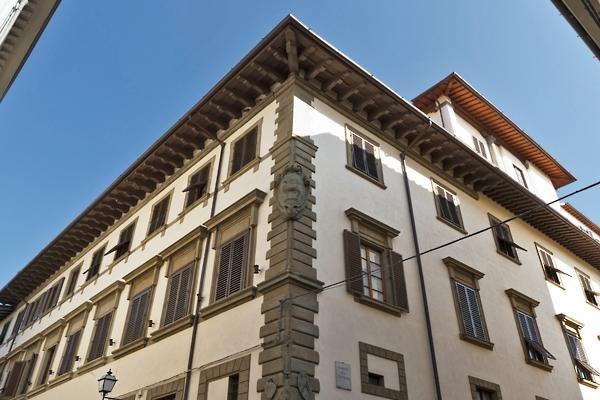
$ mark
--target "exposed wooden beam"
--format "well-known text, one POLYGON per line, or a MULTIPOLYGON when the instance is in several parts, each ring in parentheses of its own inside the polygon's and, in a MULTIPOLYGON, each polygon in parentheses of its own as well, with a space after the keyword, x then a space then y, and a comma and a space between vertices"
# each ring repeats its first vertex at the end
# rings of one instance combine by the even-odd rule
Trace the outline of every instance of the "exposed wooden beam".
POLYGON ((233 107, 232 106, 221 103, 219 103, 215 101, 210 101, 208 104, 210 105, 222 114, 225 114, 228 118, 229 119, 239 119, 241 116, 241 112, 240 112, 233 107))
POLYGON ((135 206, 138 202, 139 201, 137 197, 133 196, 129 193, 124 190, 120 190, 115 192, 111 194, 111 198, 112 197, 118 201, 130 207, 131 207, 135 206))
POLYGON ((391 111, 385 106, 380 106, 379 109, 371 114, 369 114, 368 118, 369 122, 377 121, 381 117, 390 113, 391 111))
POLYGON ((167 147, 163 148, 163 149, 156 153, 156 157, 161 158, 164 162, 169 163, 179 169, 184 163, 184 158, 172 150, 167 147))
POLYGON ((244 75, 240 75, 236 77, 240 82, 249 88, 253 90, 259 95, 265 95, 269 93, 270 89, 262 84, 262 83, 257 82, 248 77, 242 76, 244 75))
POLYGON ((301 62, 305 61, 316 49, 314 46, 310 46, 306 48, 305 48, 299 53, 298 57, 298 61, 301 62))
POLYGON ((139 188, 147 192, 153 192, 157 185, 153 180, 150 180, 145 178, 140 175, 132 177, 131 177, 129 181, 136 185, 139 188))
POLYGON ((254 101, 238 93, 237 93, 226 87, 223 87, 223 92, 233 100, 239 103, 245 107, 250 108, 254 106, 254 101))
POLYGON ((192 121, 191 115, 186 123, 186 126, 196 134, 200 135, 208 139, 216 139, 217 136, 215 132, 211 132, 208 130, 198 125, 192 121))
POLYGON ((354 111, 358 113, 364 110, 364 108, 375 103, 375 101, 374 97, 368 97, 363 100, 359 102, 354 105, 354 111))
POLYGON ((358 93, 360 90, 365 84, 364 82, 361 82, 348 88, 345 91, 341 92, 338 98, 340 101, 344 101, 354 94, 358 93))
POLYGON ((323 90, 326 91, 330 91, 334 89, 335 87, 344 82, 344 77, 346 77, 351 74, 350 71, 344 71, 343 73, 339 74, 338 74, 328 81, 323 84, 323 90))
POLYGON ((306 77, 309 80, 314 79, 322 72, 326 70, 328 65, 328 64, 333 61, 331 59, 327 59, 319 63, 314 66, 307 72, 306 77))
POLYGON ((252 66, 260 73, 269 78, 274 82, 279 82, 284 81, 285 77, 283 73, 275 68, 269 65, 255 60, 252 62, 252 66))
POLYGON ((404 123, 405 119, 404 114, 402 114, 398 116, 393 116, 390 118, 384 123, 382 123, 382 128, 385 132, 385 130, 393 129, 396 125, 404 123))
POLYGON ((166 162, 161 158, 155 156, 146 161, 146 164, 157 169, 162 172, 167 176, 173 175, 175 168, 172 164, 166 162))
POLYGON ((208 115, 204 112, 198 112, 196 115, 208 122, 208 123, 213 125, 217 127, 217 129, 224 130, 228 129, 228 123, 222 121, 218 118, 212 115, 208 115))
POLYGON ((194 147, 180 140, 174 139, 173 138, 165 143, 165 146, 171 150, 175 153, 183 156, 183 158, 188 159, 192 158, 194 153, 194 147))
POLYGON ((285 47, 287 55, 287 61, 290 74, 295 74, 299 71, 298 52, 295 32, 291 29, 286 29, 285 34, 285 47))

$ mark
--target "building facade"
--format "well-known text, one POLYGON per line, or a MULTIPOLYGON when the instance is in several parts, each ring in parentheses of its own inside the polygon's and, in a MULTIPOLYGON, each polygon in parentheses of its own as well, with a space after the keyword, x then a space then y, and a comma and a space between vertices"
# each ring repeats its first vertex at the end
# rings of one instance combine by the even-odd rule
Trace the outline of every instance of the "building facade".
POLYGON ((409 103, 292 17, 286 18, 66 229, 0 291, 0 363, 2 398, 71 399, 99 397, 96 381, 110 369, 119 379, 110 397, 133 400, 230 399, 594 399, 599 397, 600 333, 600 246, 597 226, 570 205, 557 202, 556 189, 574 181, 573 176, 461 77, 453 73, 409 103))

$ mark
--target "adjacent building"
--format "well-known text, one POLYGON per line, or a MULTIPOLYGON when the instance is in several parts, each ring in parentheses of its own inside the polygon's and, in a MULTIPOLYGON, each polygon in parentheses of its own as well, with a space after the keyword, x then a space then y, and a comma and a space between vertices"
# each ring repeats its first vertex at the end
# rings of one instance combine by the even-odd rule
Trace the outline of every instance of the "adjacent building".
POLYGON ((528 135, 455 72, 411 101, 407 101, 291 16, 281 22, 209 92, 1 290, 0 363, 2 398, 72 399, 99 397, 96 381, 110 369, 119 380, 109 397, 132 400, 231 399, 595 399, 599 397, 600 339, 600 229, 572 206, 557 201, 556 189, 576 179, 528 135))

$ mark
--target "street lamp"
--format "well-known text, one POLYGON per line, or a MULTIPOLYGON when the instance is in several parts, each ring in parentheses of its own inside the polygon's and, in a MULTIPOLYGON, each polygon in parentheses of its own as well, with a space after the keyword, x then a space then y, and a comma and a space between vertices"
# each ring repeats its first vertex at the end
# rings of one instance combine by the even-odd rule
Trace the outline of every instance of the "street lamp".
POLYGON ((112 373, 110 369, 107 373, 98 380, 98 387, 99 391, 102 395, 102 399, 112 399, 106 396, 106 395, 112 391, 117 381, 116 377, 112 373))

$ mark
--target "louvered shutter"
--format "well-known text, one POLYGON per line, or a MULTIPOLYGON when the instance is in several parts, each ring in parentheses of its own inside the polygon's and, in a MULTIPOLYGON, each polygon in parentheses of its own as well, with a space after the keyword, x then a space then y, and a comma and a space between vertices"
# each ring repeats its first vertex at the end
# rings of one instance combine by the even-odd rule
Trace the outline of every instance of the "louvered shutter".
POLYGON ((254 129, 244 137, 244 147, 243 162, 242 166, 247 164, 253 160, 256 156, 257 133, 257 129, 254 129))
POLYGON ((179 271, 179 287, 174 315, 174 321, 178 320, 184 317, 189 314, 189 302, 191 295, 191 291, 193 264, 192 265, 179 271))
POLYGON ((33 373, 37 360, 38 355, 34 352, 29 360, 27 360, 20 380, 18 392, 20 395, 26 392, 32 383, 32 377, 33 373))
POLYGON ((567 337, 572 356, 576 359, 587 363, 587 358, 581 342, 579 338, 570 333, 567 333, 567 337))
POLYGON ((140 301, 140 297, 136 297, 131 300, 129 315, 128 321, 127 320, 123 344, 127 344, 135 339, 135 327, 138 311, 139 313, 140 301))
POLYGON ((2 397, 6 397, 6 398, 15 396, 21 376, 25 367, 26 362, 15 362, 12 369, 8 375, 2 394, 2 397))
POLYGON ((374 146, 370 143, 366 141, 364 141, 365 148, 364 152, 366 157, 366 170, 367 174, 376 179, 378 179, 377 163, 375 156, 375 150, 374 146))
POLYGON ((233 241, 232 246, 229 286, 228 295, 230 295, 239 291, 244 287, 243 281, 245 276, 244 272, 246 261, 248 234, 246 233, 233 241))
POLYGON ((126 344, 142 337, 144 334, 150 294, 151 289, 147 289, 134 297, 131 301, 131 308, 129 318, 127 322, 125 335, 123 344, 126 344))
POLYGON ((408 312, 409 308, 406 283, 402 256, 395 252, 391 252, 391 264, 389 269, 391 278, 393 282, 394 304, 399 307, 408 312))
POLYGON ((94 336, 91 343, 90 348, 90 352, 88 357, 88 361, 91 361, 103 356, 108 338, 113 313, 112 311, 105 314, 97 320, 94 336))
POLYGON ((343 234, 344 238, 345 265, 347 283, 346 281, 347 290, 354 294, 361 295, 363 291, 363 284, 362 277, 363 273, 361 260, 360 245, 360 236, 345 229, 343 234))
POLYGON ((14 336, 19 332, 21 324, 22 324, 26 309, 18 313, 14 326, 11 333, 11 336, 14 336))
POLYGON ((487 340, 481 316, 480 307, 476 291, 474 289, 462 284, 458 282, 455 282, 455 287, 456 289, 459 308, 464 329, 466 334, 470 336, 484 340, 487 340))
POLYGON ((363 148, 363 140, 356 135, 352 135, 352 148, 353 162, 355 167, 361 171, 366 172, 367 170, 365 163, 365 156, 363 148))
POLYGON ((43 365, 39 375, 39 384, 43 384, 47 381, 57 347, 57 345, 53 345, 55 346, 50 347, 45 350, 43 365))
POLYGON ((232 252, 232 241, 230 243, 223 245, 220 250, 219 265, 219 269, 217 277, 217 281, 215 293, 215 300, 219 300, 226 297, 228 293, 228 286, 229 268, 231 260, 232 252))
POLYGON ((243 165, 243 155, 245 138, 242 138, 234 144, 233 151, 232 163, 231 172, 233 174, 240 170, 243 165))
POLYGON ((59 367, 58 375, 62 375, 68 372, 72 369, 75 359, 76 353, 78 347, 81 334, 81 329, 72 334, 68 337, 64 355, 59 367))
POLYGON ((539 343, 539 338, 535 324, 535 322, 532 317, 521 312, 517 310, 517 313, 523 337, 532 341, 539 343))
POLYGON ((168 294, 165 312, 164 325, 167 325, 175 321, 175 312, 177 304, 177 300, 180 287, 181 273, 178 271, 172 275, 169 284, 168 294))

